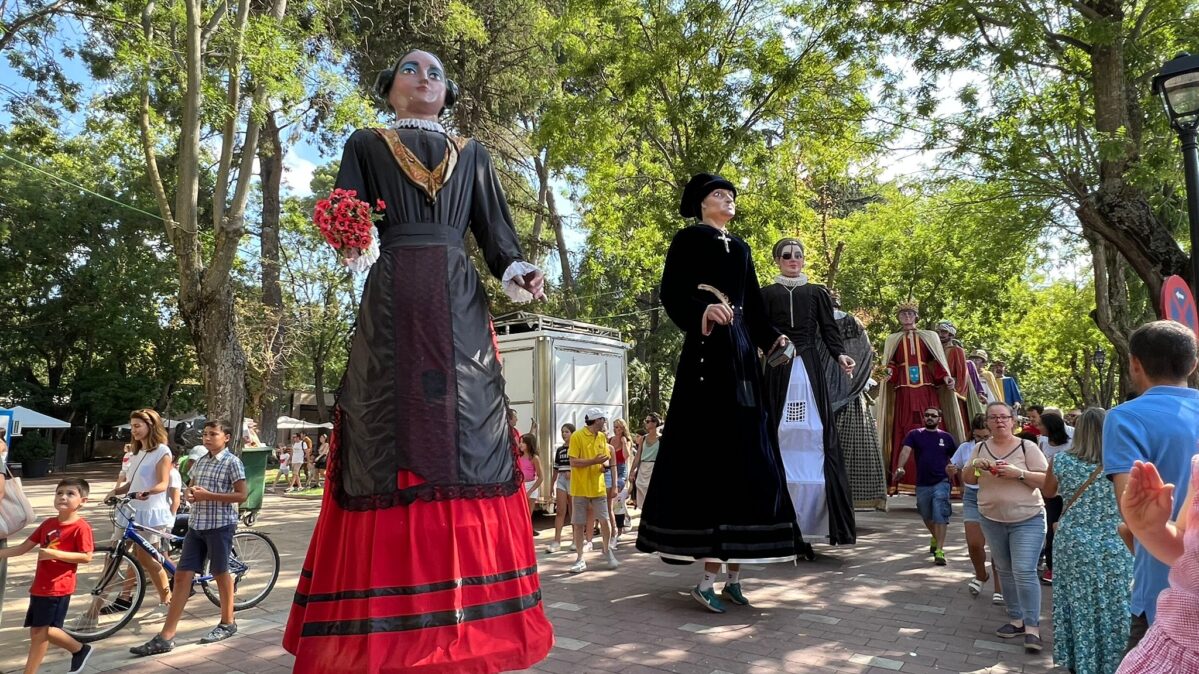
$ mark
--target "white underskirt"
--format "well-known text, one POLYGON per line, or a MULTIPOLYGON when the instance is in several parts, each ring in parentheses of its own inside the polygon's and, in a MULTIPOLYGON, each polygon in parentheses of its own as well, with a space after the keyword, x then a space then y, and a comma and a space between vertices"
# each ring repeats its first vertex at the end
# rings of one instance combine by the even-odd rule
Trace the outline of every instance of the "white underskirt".
POLYGON ((786 475, 787 488, 793 503, 801 533, 811 543, 813 539, 826 538, 829 534, 828 513, 824 469, 823 425, 816 402, 813 389, 801 357, 796 356, 792 363, 788 389, 778 432, 781 453, 786 475))

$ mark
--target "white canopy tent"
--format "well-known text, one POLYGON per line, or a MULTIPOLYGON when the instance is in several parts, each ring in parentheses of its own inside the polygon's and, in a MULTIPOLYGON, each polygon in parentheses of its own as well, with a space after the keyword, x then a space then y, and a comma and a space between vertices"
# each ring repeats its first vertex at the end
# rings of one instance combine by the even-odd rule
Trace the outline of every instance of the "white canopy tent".
POLYGON ((302 431, 324 429, 329 429, 333 428, 333 424, 327 422, 322 424, 318 424, 311 422, 286 416, 279 416, 276 421, 276 428, 282 430, 291 430, 302 431))
POLYGON ((10 409, 13 413, 14 426, 19 425, 23 429, 67 429, 71 427, 70 423, 38 412, 22 406, 16 406, 10 409))

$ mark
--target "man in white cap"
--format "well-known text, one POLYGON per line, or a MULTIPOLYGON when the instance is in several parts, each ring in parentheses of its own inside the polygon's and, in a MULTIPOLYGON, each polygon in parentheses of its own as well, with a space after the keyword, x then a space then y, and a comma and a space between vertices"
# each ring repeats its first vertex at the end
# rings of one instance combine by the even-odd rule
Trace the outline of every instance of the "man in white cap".
POLYGON ((586 570, 586 563, 584 559, 584 539, 590 539, 592 523, 599 519, 602 538, 603 552, 609 569, 617 569, 619 563, 610 547, 612 533, 608 509, 608 498, 615 495, 615 488, 608 490, 604 478, 605 463, 610 461, 608 441, 604 431, 607 423, 606 414, 598 408, 590 408, 585 411, 584 418, 585 425, 572 434, 569 442, 568 455, 571 467, 570 490, 572 501, 572 529, 577 559, 569 569, 570 573, 580 573, 586 570))

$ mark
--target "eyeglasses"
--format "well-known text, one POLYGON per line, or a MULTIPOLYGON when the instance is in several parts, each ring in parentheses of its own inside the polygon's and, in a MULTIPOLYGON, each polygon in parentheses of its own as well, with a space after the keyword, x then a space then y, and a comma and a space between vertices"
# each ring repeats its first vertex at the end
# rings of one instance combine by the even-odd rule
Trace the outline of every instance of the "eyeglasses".
POLYGON ((1013 416, 1009 415, 988 415, 986 420, 993 421, 1007 421, 1013 419, 1013 416))
POLYGON ((793 254, 789 252, 780 254, 780 259, 785 260, 791 260, 793 259, 798 260, 804 258, 803 254, 799 253, 793 254))
POLYGON ((926 418, 940 418, 940 415, 935 413, 925 413, 924 416, 926 418))

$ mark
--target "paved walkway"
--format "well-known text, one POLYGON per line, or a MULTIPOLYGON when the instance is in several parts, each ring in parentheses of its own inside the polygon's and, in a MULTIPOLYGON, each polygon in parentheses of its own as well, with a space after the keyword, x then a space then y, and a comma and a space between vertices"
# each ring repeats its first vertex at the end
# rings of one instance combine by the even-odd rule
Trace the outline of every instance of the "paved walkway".
MULTIPOLYGON (((966 589, 970 575, 958 516, 951 527, 948 567, 934 567, 927 552, 927 538, 910 499, 894 498, 891 513, 859 513, 860 545, 842 549, 817 546, 820 557, 813 563, 746 568, 742 578, 753 607, 733 607, 723 616, 705 612, 687 595, 699 568, 672 566, 622 547, 617 553, 623 563, 619 571, 607 571, 596 553, 592 570, 574 577, 566 572, 574 554, 539 554, 544 600, 558 639, 549 657, 529 671, 580 674, 593 672, 714 674, 927 672, 1058 672, 1051 663, 1050 591, 1045 591, 1043 627, 1045 653, 1027 656, 1020 645, 994 637, 992 631, 1006 619, 1002 607, 990 605, 990 592, 974 601, 966 589)), ((280 548, 283 570, 275 591, 262 605, 239 614, 240 635, 224 643, 200 647, 195 642, 217 622, 217 608, 201 596, 193 597, 173 654, 147 659, 132 659, 127 649, 151 637, 158 627, 133 624, 112 638, 99 642, 89 670, 95 672, 220 674, 289 672, 295 660, 280 647, 283 624, 320 503, 268 494, 256 528, 270 535, 280 548)), ((27 631, 21 627, 34 563, 32 555, 11 562, 0 632, 0 672, 20 672, 27 648, 27 631)), ((49 514, 53 480, 33 480, 26 485, 40 516, 49 514)), ((81 469, 100 496, 111 487, 116 464, 81 469)), ((98 538, 109 531, 100 506, 90 506, 98 538)), ((66 671, 67 660, 53 651, 42 671, 66 671)), ((539 517, 538 551, 552 535, 552 522, 539 517)))

